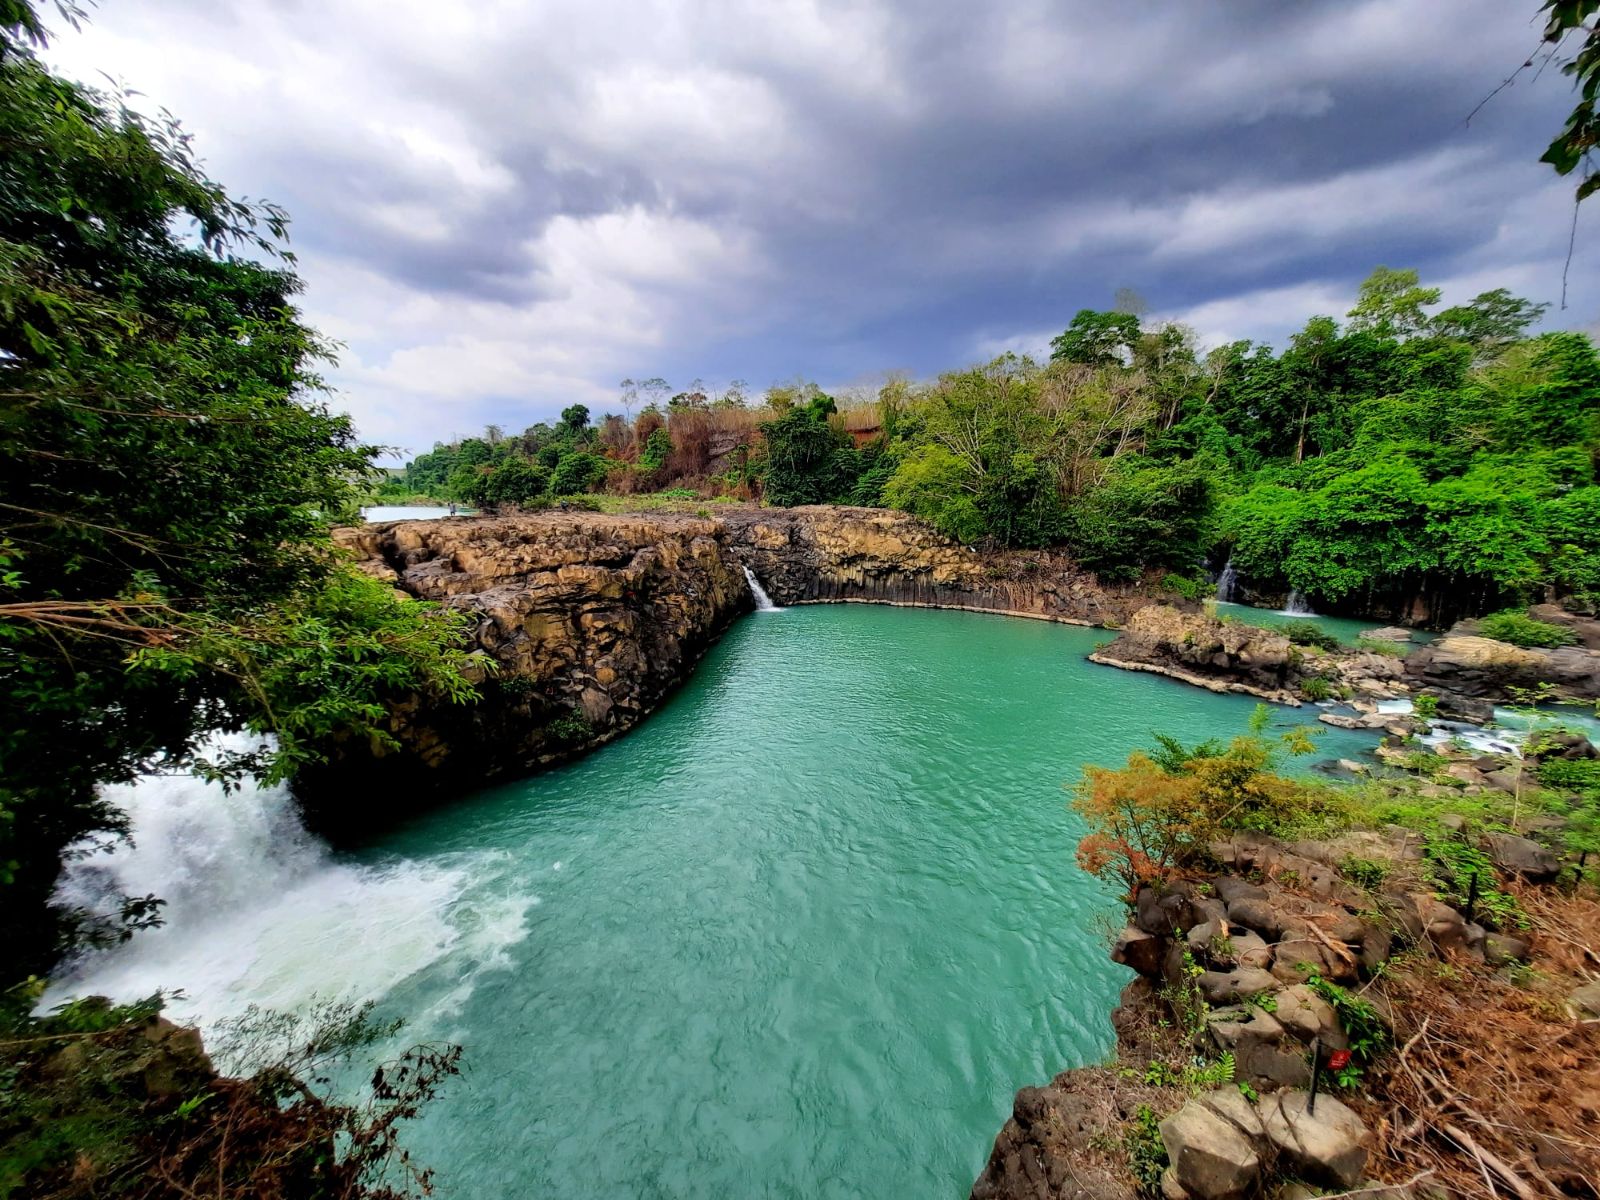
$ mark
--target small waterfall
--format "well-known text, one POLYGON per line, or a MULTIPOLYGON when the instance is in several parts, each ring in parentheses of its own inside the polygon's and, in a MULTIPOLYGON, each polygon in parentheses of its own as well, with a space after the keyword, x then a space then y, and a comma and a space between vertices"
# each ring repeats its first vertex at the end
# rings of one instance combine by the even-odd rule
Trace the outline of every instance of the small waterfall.
POLYGON ((757 611, 780 611, 779 606, 775 605, 749 566, 745 564, 743 568, 757 611))
POLYGON ((1230 555, 1217 579, 1216 590, 1216 597, 1219 602, 1234 602, 1237 583, 1237 573, 1230 555))
MULTIPOLYGON (((239 1013, 251 1003, 284 1010, 301 1009, 315 998, 375 999, 463 943, 463 932, 453 916, 472 877, 468 867, 406 861, 371 866, 342 861, 306 829, 287 787, 243 784, 231 793, 190 775, 158 775, 103 790, 105 797, 129 815, 130 841, 88 842, 72 848, 57 888, 55 903, 103 914, 116 913, 121 896, 154 894, 165 901, 162 927, 136 933, 128 943, 83 954, 60 969, 41 1003, 47 1009, 73 996, 101 994, 126 1002, 163 989, 182 989, 184 996, 168 1006, 175 1019, 198 1020, 204 1026, 239 1013)), ((519 911, 510 930, 499 930, 513 941, 524 935, 519 911)))
POLYGON ((1305 597, 1300 591, 1291 589, 1284 607, 1281 611, 1284 615, 1313 616, 1317 615, 1305 597))

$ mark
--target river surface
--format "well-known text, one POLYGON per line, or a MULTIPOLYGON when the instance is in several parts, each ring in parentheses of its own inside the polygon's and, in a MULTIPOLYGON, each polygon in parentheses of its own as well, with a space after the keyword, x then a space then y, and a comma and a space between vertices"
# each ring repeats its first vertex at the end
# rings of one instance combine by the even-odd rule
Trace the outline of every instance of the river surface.
MULTIPOLYGON (((1106 958, 1118 905, 1073 863, 1081 826, 1062 787, 1086 762, 1117 763, 1158 729, 1191 740, 1241 732, 1255 702, 1085 662, 1104 632, 986 615, 835 605, 759 613, 738 622, 668 705, 628 736, 569 767, 481 793, 384 834, 361 853, 334 855, 301 830, 282 791, 245 791, 228 798, 192 780, 148 780, 115 794, 132 812, 138 845, 75 866, 66 891, 86 899, 101 884, 170 898, 169 925, 85 962, 57 993, 187 991, 173 1009, 209 1024, 254 1002, 293 1008, 315 995, 369 997, 410 1019, 409 1039, 452 1038, 466 1047, 466 1069, 407 1139, 448 1197, 964 1197, 1020 1087, 1105 1056, 1113 1042, 1107 1017, 1128 974, 1106 958)), ((1374 735, 1322 729, 1326 756, 1350 756, 1374 745, 1374 735)), ((1312 720, 1311 709, 1277 711, 1285 725, 1312 720)))

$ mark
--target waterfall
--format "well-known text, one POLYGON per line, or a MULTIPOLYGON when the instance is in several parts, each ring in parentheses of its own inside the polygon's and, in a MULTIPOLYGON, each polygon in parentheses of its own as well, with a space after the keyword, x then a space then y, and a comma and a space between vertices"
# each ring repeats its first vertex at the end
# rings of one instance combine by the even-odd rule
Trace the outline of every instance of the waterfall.
POLYGON ((1237 583, 1237 573, 1230 554, 1217 580, 1216 589, 1216 599, 1221 602, 1233 602, 1237 583))
POLYGON ((780 611, 779 606, 775 605, 749 566, 745 564, 743 568, 757 611, 780 611))
POLYGON ((1317 615, 1305 597, 1300 591, 1292 589, 1289 594, 1284 607, 1281 611, 1284 615, 1313 616, 1317 615))
POLYGON ((522 912, 457 912, 473 873, 470 866, 408 861, 366 865, 342 861, 306 829, 287 787, 244 784, 230 792, 190 775, 155 775, 104 790, 105 797, 129 815, 130 839, 92 841, 71 848, 54 899, 60 905, 113 915, 122 896, 154 894, 165 901, 161 927, 138 932, 126 944, 86 952, 64 966, 43 999, 43 1009, 75 996, 99 994, 127 1002, 163 989, 184 991, 168 1008, 175 1017, 209 1026, 254 1004, 285 1010, 301 1009, 316 999, 374 1000, 460 945, 471 955, 478 935, 520 941, 522 912), (455 918, 463 914, 477 932, 463 933, 455 918))

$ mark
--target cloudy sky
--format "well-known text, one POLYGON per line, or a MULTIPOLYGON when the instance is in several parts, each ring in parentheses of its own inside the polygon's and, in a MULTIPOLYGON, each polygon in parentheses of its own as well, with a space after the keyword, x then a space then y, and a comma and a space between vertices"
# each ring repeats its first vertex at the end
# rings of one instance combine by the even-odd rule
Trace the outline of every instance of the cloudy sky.
MULTIPOLYGON (((622 377, 767 383, 802 376, 839 387, 898 370, 924 377, 1011 348, 1037 350, 1082 307, 1110 307, 1116 288, 1137 288, 1154 316, 1188 321, 1206 344, 1243 337, 1279 341, 1314 312, 1341 314, 1372 265, 1413 266, 1454 301, 1501 284, 1538 300, 1557 301, 1571 218, 1571 186, 1535 161, 1573 101, 1564 78, 1527 74, 1466 124, 1473 107, 1538 46, 1537 0, 989 0, 429 0, 102 0, 81 34, 62 29, 48 54, 63 71, 93 81, 105 72, 182 117, 210 171, 237 194, 273 199, 290 209, 311 320, 347 346, 332 380, 366 436, 412 453, 494 422, 516 431, 574 401, 613 410, 622 377)), ((1548 317, 1550 327, 1593 328, 1600 313, 1600 214, 1592 203, 1580 227, 1567 310, 1548 317)))

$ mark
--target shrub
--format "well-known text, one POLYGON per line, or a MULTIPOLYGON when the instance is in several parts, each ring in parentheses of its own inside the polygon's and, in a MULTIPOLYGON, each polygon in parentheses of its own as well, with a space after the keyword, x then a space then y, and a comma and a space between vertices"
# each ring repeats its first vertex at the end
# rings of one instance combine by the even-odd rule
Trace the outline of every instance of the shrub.
POLYGON ((1214 584, 1201 580, 1194 580, 1178 574, 1168 573, 1162 579, 1160 585, 1164 590, 1170 591, 1187 600, 1200 601, 1215 596, 1216 588, 1214 584))
POLYGON ((1309 701, 1316 702, 1326 701, 1333 696, 1333 688, 1329 680, 1320 676, 1313 676, 1302 680, 1300 687, 1301 695, 1309 701))
POLYGON ((1358 649, 1370 653, 1393 658, 1404 658, 1407 649, 1402 645, 1385 639, 1363 637, 1357 639, 1356 645, 1358 649))
POLYGON ((611 463, 602 457, 584 452, 577 452, 563 455, 550 478, 549 489, 554 495, 567 496, 589 492, 602 483, 610 469, 611 463))
POLYGON ((1310 646, 1331 651, 1339 648, 1341 644, 1337 637, 1309 621, 1294 621, 1283 624, 1279 631, 1297 645, 1310 646))
POLYGON ((1137 1182, 1142 1194, 1156 1196, 1161 1194, 1160 1180, 1163 1172, 1169 1164, 1168 1154, 1159 1132, 1159 1119, 1149 1106, 1141 1106, 1137 1111, 1136 1117, 1129 1125, 1125 1141, 1125 1149, 1129 1170, 1137 1182))
POLYGON ((1577 640, 1573 631, 1563 626, 1534 619, 1521 610, 1506 610, 1483 618, 1479 623, 1482 636, 1526 648, 1551 648, 1571 645, 1577 640))
POLYGON ((1381 886, 1389 871, 1388 865, 1380 861, 1353 856, 1345 856, 1338 865, 1338 869, 1344 877, 1359 887, 1371 891, 1381 886))
POLYGON ((1273 744, 1260 735, 1270 711, 1260 705, 1249 735, 1236 738, 1223 750, 1213 741, 1188 749, 1172 738, 1160 737, 1161 748, 1153 755, 1135 751, 1121 769, 1086 766, 1072 806, 1088 820, 1092 831, 1078 845, 1077 860, 1092 875, 1121 882, 1130 900, 1141 884, 1164 882, 1182 860, 1198 855, 1224 830, 1281 831, 1320 808, 1312 789, 1272 772, 1279 753, 1303 754, 1314 748, 1305 729, 1290 730, 1273 744))

